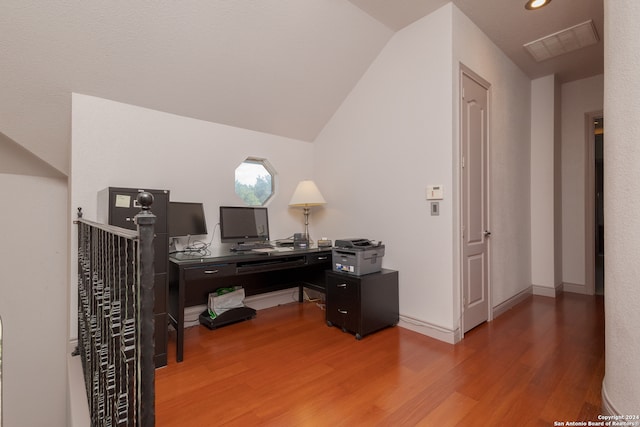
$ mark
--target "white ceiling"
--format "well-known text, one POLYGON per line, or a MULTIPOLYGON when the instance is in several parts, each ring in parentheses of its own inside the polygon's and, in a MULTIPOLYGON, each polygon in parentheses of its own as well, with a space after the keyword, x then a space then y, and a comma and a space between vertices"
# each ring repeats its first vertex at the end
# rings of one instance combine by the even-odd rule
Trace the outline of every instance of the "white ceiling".
MULTIPOLYGON (((186 116, 312 142, 394 32, 447 3, 443 0, 212 0, 106 2, 102 0, 3 0, 0 6, 0 147, 5 150, 9 141, 14 141, 65 174, 69 172, 68 157, 71 135, 71 92, 77 92, 186 116)), ((522 48, 522 44, 592 18, 601 37, 603 35, 602 0, 554 0, 546 9, 526 13, 521 0, 453 0, 458 6, 532 78, 556 72, 564 82, 603 72, 602 43, 537 65, 522 48)))
MULTIPOLYGON (((536 78, 555 73, 561 82, 567 82, 603 73, 604 67, 604 52, 602 39, 604 32, 604 13, 603 0, 554 0, 545 7, 535 11, 529 11, 524 8, 525 0, 452 0, 454 4, 474 22, 502 50, 524 71, 532 78, 536 78), (600 39, 599 43, 541 63, 536 63, 523 46, 524 44, 592 19, 600 39)), ((375 18, 395 31, 401 29, 447 3, 447 0, 349 0, 375 18)))

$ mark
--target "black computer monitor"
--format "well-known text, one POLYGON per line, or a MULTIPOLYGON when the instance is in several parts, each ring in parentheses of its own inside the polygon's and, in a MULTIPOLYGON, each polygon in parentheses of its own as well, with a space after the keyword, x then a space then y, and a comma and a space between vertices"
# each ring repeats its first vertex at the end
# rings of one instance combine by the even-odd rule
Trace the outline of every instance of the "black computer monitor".
POLYGON ((199 235, 207 235, 207 229, 203 205, 202 203, 184 202, 170 202, 168 216, 168 229, 169 237, 179 237, 199 235))
POLYGON ((266 207, 244 207, 220 206, 220 220, 221 242, 226 243, 263 242, 269 240, 268 212, 266 207))

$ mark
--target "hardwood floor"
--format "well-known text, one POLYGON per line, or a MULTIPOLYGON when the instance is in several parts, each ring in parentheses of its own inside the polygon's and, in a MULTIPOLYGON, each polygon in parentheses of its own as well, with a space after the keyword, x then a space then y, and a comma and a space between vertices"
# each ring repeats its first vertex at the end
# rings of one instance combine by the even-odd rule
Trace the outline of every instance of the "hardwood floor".
POLYGON ((556 299, 534 296, 496 319, 469 332, 460 344, 450 345, 399 327, 388 328, 359 340, 337 328, 325 326, 323 311, 313 303, 294 303, 260 311, 255 319, 212 331, 200 326, 187 329, 185 341, 185 361, 179 364, 175 363, 175 344, 169 347, 169 366, 156 370, 156 426, 176 426, 361 426, 553 426, 554 422, 597 420, 601 404, 600 392, 604 369, 604 325, 603 298, 565 293, 556 299))

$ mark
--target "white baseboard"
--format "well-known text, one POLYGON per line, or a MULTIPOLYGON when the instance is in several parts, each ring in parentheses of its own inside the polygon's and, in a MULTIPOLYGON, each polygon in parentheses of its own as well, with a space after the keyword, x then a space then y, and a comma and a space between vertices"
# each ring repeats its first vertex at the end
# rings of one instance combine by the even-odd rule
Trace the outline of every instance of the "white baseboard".
POLYGON ((564 292, 568 292, 580 294, 584 294, 584 295, 588 294, 587 291, 586 287, 584 284, 580 284, 568 283, 564 282, 566 283, 563 283, 563 290, 564 292))
POLYGON ((494 319, 502 314, 511 309, 531 296, 533 292, 531 285, 529 287, 510 298, 494 307, 492 311, 493 320, 494 319))
POLYGON ((245 298, 245 305, 254 309, 259 310, 298 301, 298 295, 299 289, 296 287, 278 291, 250 296, 245 298))
MULTIPOLYGON (((71 356, 71 352, 67 352, 67 374, 68 378, 67 391, 68 401, 67 416, 70 427, 85 427, 91 425, 91 419, 87 397, 81 359, 81 356, 71 356)), ((76 344, 73 344, 73 348, 75 349, 76 344)))
POLYGON ((400 320, 398 325, 402 327, 432 338, 452 344, 455 344, 462 340, 462 334, 460 329, 452 330, 428 323, 422 320, 414 318, 404 315, 400 315, 400 320))
POLYGON ((207 305, 205 304, 203 305, 199 305, 195 306, 185 307, 184 312, 184 328, 187 328, 200 325, 199 317, 201 313, 207 309, 207 305))
POLYGON ((532 285, 532 291, 533 295, 544 296, 548 297, 555 298, 563 292, 563 284, 561 283, 553 287, 549 287, 536 285, 532 285))
POLYGON ((606 390, 605 379, 603 379, 602 384, 601 390, 602 404, 602 413, 605 415, 619 416, 622 415, 620 411, 616 410, 608 395, 606 390))

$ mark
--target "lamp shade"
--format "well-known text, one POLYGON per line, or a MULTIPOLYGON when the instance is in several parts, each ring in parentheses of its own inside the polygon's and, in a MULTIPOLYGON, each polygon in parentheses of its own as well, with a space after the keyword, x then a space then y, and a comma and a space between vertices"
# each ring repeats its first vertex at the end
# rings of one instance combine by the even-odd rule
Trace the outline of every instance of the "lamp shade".
POLYGON ((315 183, 311 180, 305 180, 300 182, 299 182, 289 203, 289 206, 300 207, 305 207, 316 206, 326 204, 326 202, 315 183))

